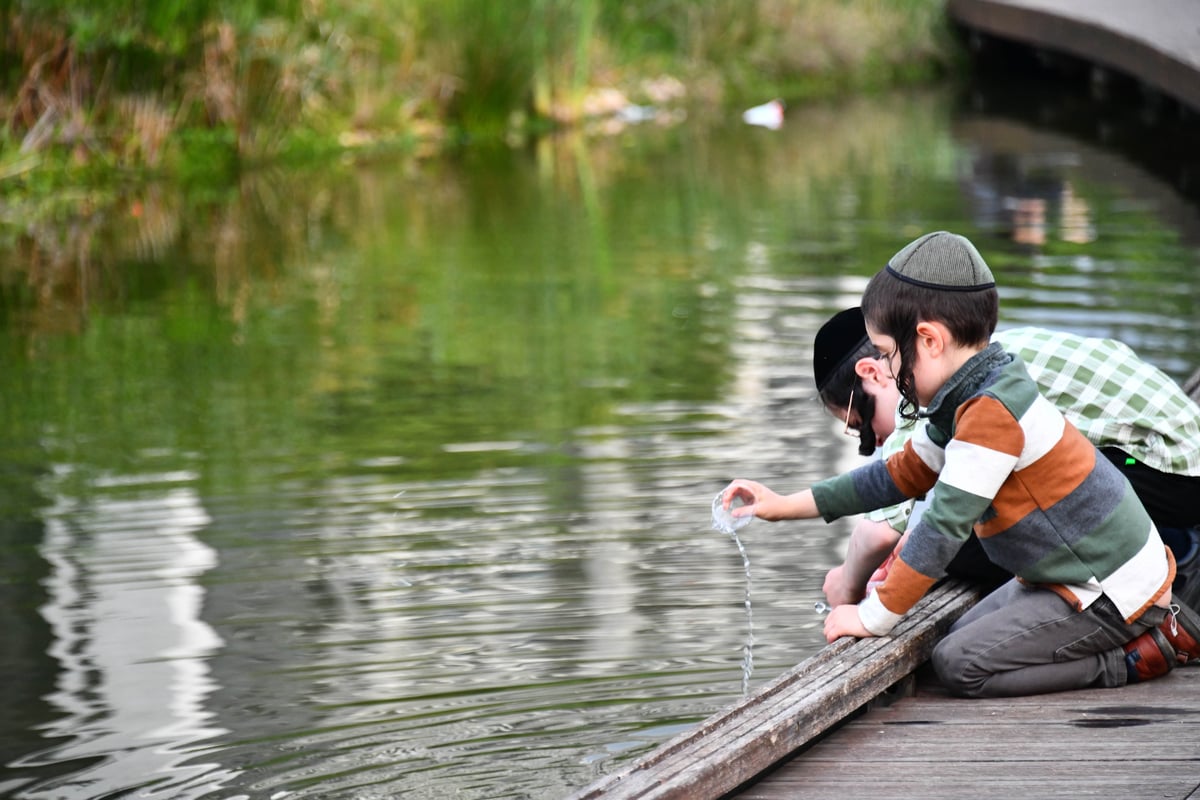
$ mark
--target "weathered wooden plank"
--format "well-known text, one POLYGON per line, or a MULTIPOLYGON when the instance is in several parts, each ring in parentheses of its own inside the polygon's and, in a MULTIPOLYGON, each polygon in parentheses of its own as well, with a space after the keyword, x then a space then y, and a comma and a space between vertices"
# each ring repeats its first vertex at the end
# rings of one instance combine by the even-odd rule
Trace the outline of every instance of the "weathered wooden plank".
POLYGON ((739 793, 736 800, 829 800, 833 798, 873 797, 883 800, 1011 800, 1018 798, 1054 798, 1076 800, 1091 798, 1195 798, 1196 794, 1187 794, 1192 786, 1178 764, 1166 762, 1138 762, 1135 766, 1127 763, 1091 764, 1086 774, 1068 773, 1050 763, 999 773, 973 765, 965 765, 951 776, 928 765, 916 765, 912 770, 872 769, 872 786, 866 787, 864 781, 848 780, 846 771, 827 776, 823 779, 773 783, 739 793))
MULTIPOLYGON (((1126 715, 1112 714, 1073 713, 1069 719, 1055 718, 1056 714, 1053 709, 1047 709, 1040 713, 1032 709, 1022 713, 976 717, 967 708, 938 710, 925 714, 923 705, 916 707, 922 711, 905 710, 897 716, 883 715, 879 718, 880 724, 901 728, 930 728, 940 726, 951 726, 965 728, 981 726, 994 730, 1003 730, 1009 726, 1049 725, 1054 724, 1067 725, 1080 728, 1109 729, 1142 727, 1158 724, 1189 725, 1200 728, 1200 717, 1193 711, 1182 711, 1174 714, 1164 713, 1158 716, 1132 713, 1126 715)), ((961 730, 942 735, 962 735, 961 730)))
POLYGON ((1064 732, 1062 726, 1014 726, 990 730, 982 726, 971 736, 963 736, 960 728, 940 732, 923 728, 919 738, 892 730, 863 731, 865 742, 853 739, 845 727, 762 782, 737 792, 736 800, 770 800, 866 796, 896 798, 1071 797, 1187 797, 1200 781, 1200 763, 1197 759, 1197 726, 1181 731, 1158 725, 1153 733, 1139 729, 1134 737, 1124 729, 1082 732, 1064 732))
MULTIPOLYGON (((838 731, 838 753, 817 747, 801 755, 806 768, 798 771, 817 775, 818 765, 846 765, 845 750, 856 752, 855 762, 868 768, 891 767, 906 763, 955 762, 967 754, 993 764, 1024 765, 1042 762, 1081 764, 1112 761, 1127 762, 1131 747, 1143 748, 1170 742, 1184 743, 1187 736, 1194 743, 1200 726, 1162 723, 1148 726, 1081 730, 1062 725, 987 727, 924 730, 916 737, 905 731, 872 729, 856 735, 852 732, 838 731), (998 742, 1004 743, 1002 748, 992 748, 998 742)), ((1164 751, 1157 760, 1188 762, 1200 766, 1194 744, 1189 751, 1178 749, 1164 751)), ((843 766, 835 766, 833 772, 841 771, 843 766)))
POLYGON ((1011 698, 977 699, 953 698, 940 691, 933 695, 923 686, 917 703, 896 703, 873 714, 882 723, 895 725, 937 723, 950 725, 1037 724, 1053 720, 1089 723, 1098 726, 1134 719, 1174 718, 1191 723, 1200 723, 1200 704, 1178 702, 1179 697, 1200 696, 1200 669, 1189 667, 1175 670, 1164 679, 1136 686, 1127 686, 1118 691, 1100 689, 1011 698))
POLYGON ((873 708, 729 797, 733 800, 796 800, 836 797, 938 798, 1095 797, 1157 797, 1195 800, 1200 782, 1200 667, 1181 667, 1160 680, 1116 689, 1096 689, 1027 697, 979 700, 954 699, 921 683, 916 694, 886 707, 873 708))
POLYGON ((925 597, 889 636, 862 640, 840 639, 751 695, 660 746, 642 759, 602 778, 571 797, 575 800, 655 800, 719 798, 843 721, 906 676, 927 659, 933 646, 953 621, 978 600, 977 589, 952 580, 941 585, 925 597))

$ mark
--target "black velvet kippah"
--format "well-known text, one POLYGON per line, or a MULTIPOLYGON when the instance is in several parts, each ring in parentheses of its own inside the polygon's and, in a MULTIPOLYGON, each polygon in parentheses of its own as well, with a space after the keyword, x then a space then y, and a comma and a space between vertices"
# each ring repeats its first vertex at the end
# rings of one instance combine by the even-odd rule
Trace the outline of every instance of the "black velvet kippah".
POLYGON ((860 307, 853 307, 840 312, 827 321, 819 330, 814 340, 813 361, 813 372, 818 391, 823 390, 832 374, 860 349, 868 339, 866 332, 864 318, 860 307))

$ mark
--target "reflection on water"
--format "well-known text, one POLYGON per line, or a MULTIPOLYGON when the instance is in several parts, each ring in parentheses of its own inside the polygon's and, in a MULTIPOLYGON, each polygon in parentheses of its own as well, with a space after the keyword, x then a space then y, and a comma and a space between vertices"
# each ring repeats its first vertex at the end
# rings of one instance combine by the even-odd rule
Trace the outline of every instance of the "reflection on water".
MULTIPOLYGON (((189 776, 209 771, 205 766, 186 765, 195 743, 225 731, 209 726, 212 715, 203 705, 213 687, 208 660, 222 644, 212 628, 200 619, 203 592, 195 580, 216 565, 215 553, 194 535, 209 522, 194 492, 184 486, 139 499, 122 500, 99 498, 85 502, 59 495, 45 516, 46 528, 40 552, 52 569, 45 582, 49 599, 40 610, 54 637, 50 652, 59 664, 57 688, 45 698, 57 714, 39 730, 41 738, 62 743, 19 759, 10 768, 31 768, 60 763, 85 764, 63 781, 49 780, 20 794, 25 798, 59 798, 86 787, 90 796, 104 797, 139 786, 152 790, 158 783, 185 784, 189 776)), ((170 796, 186 797, 173 787, 170 796)))
POLYGON ((959 114, 938 94, 796 110, 777 132, 741 126, 639 130, 611 140, 545 142, 534 153, 473 151, 411 173, 396 165, 260 176, 217 201, 159 186, 105 216, 29 229, 0 268, 0 393, 10 446, 1 465, 0 616, 17 635, 0 659, 17 689, 0 727, 0 795, 15 797, 558 798, 728 704, 823 646, 820 615, 812 613, 825 572, 840 558, 848 523, 757 523, 739 532, 746 556, 710 526, 712 495, 739 474, 788 490, 860 462, 816 400, 810 377, 811 337, 830 313, 854 302, 870 274, 909 238, 938 227, 971 234, 1002 280, 1003 324, 1035 323, 1123 339, 1180 380, 1195 369, 1200 340, 1197 210, 1164 179, 1124 154, 979 100, 959 114))

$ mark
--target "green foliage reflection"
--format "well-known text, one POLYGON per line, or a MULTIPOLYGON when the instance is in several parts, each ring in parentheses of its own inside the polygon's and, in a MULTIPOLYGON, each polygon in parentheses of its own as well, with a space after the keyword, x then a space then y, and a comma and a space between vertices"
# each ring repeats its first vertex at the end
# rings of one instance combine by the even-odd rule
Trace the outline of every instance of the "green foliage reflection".
MULTIPOLYGON (((1045 281, 1069 284, 1078 271, 1079 246, 1051 241, 1037 257, 975 227, 961 184, 963 149, 950 135, 945 107, 937 96, 832 106, 794 113, 786 130, 766 136, 740 126, 654 130, 614 140, 553 139, 527 151, 480 147, 416 173, 387 162, 317 171, 264 170, 215 195, 160 185, 116 198, 104 211, 30 228, 0 244, 0 341, 5 361, 0 393, 13 462, 125 473, 168 459, 200 474, 213 490, 237 492, 369 468, 432 479, 533 462, 554 466, 572 461, 589 433, 649 424, 661 404, 698 416, 722 401, 740 364, 731 344, 743 336, 738 314, 775 314, 776 308, 741 309, 739 295, 784 282, 779 301, 802 304, 790 312, 810 324, 847 301, 902 242, 933 226, 973 232, 1006 277, 1006 309, 1016 315, 1053 306, 1045 281)), ((1104 187, 1078 183, 1109 239, 1088 251, 1121 266, 1120 274, 1087 273, 1093 307, 1119 301, 1132 327, 1194 301, 1196 286, 1178 239, 1150 217, 1110 216, 1104 187)), ((798 337, 795 354, 801 373, 808 356, 798 337)))

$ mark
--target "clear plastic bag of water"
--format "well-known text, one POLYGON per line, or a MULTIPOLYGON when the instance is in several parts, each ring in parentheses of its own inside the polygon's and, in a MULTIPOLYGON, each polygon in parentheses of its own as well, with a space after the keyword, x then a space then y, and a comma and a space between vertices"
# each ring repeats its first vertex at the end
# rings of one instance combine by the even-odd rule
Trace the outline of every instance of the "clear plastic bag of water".
POLYGON ((731 536, 754 519, 753 514, 735 518, 731 513, 733 509, 743 506, 744 502, 739 498, 734 498, 729 509, 724 508, 723 503, 724 489, 715 496, 712 505, 712 528, 731 536))

